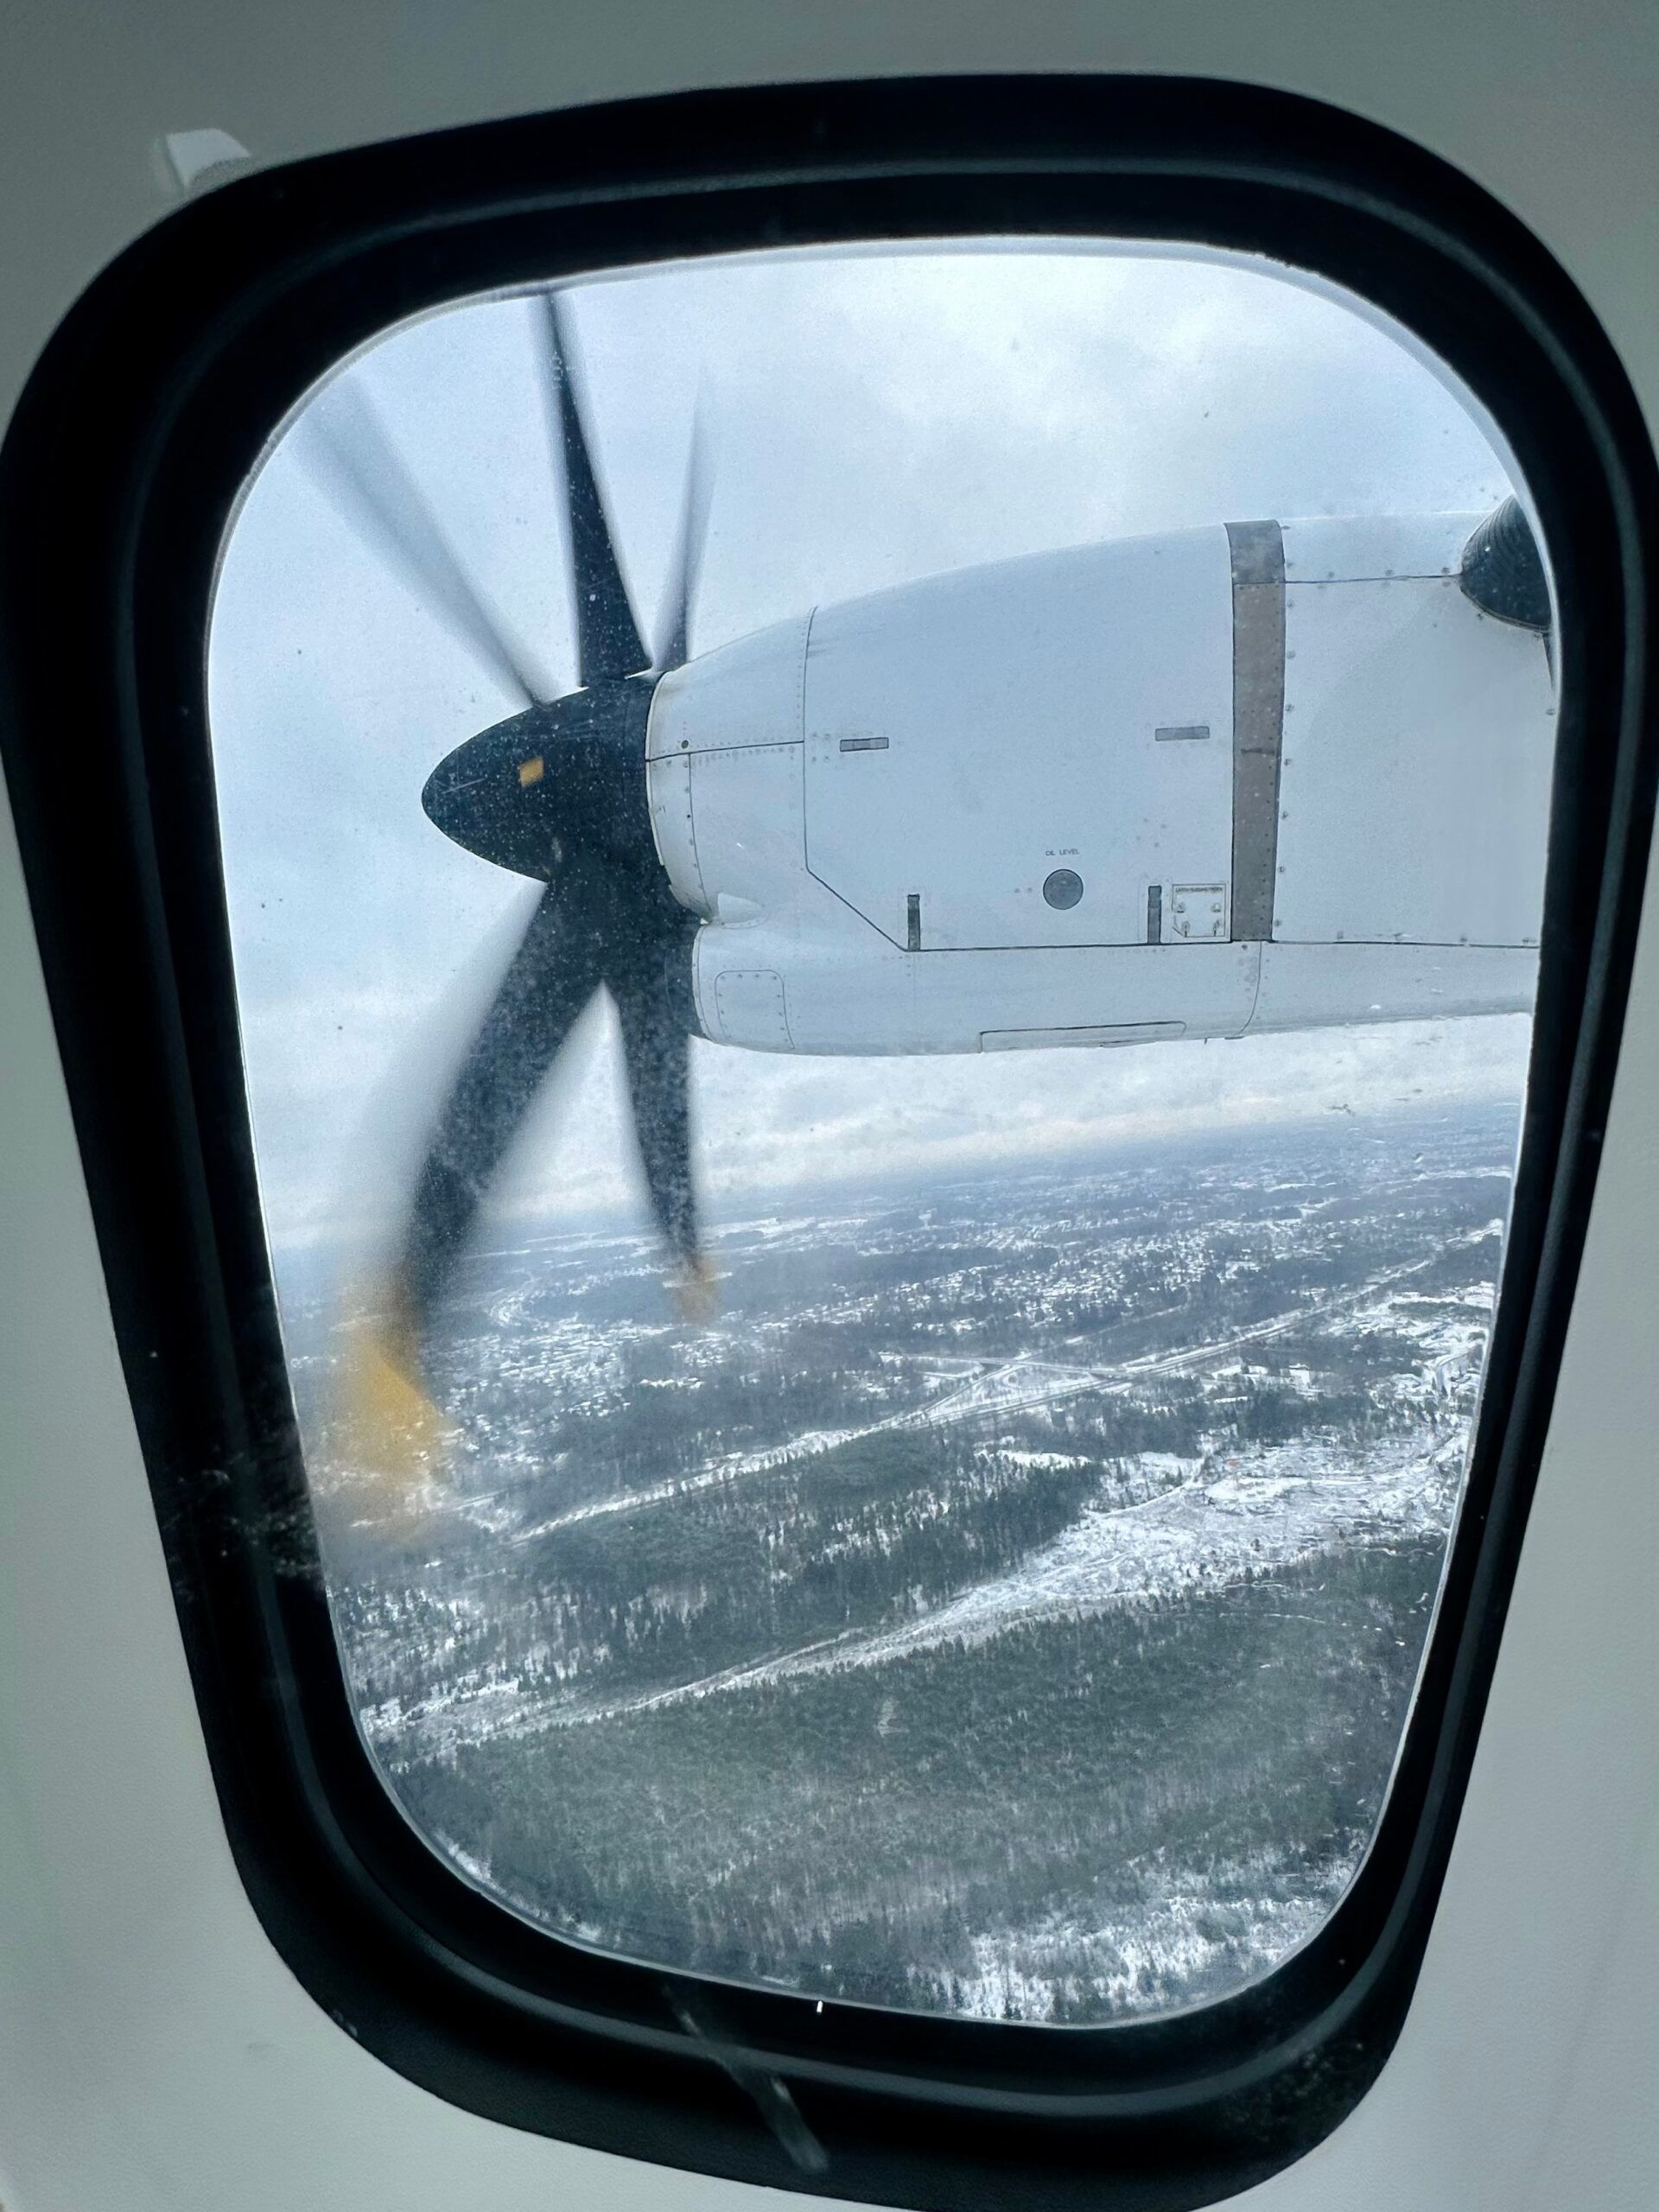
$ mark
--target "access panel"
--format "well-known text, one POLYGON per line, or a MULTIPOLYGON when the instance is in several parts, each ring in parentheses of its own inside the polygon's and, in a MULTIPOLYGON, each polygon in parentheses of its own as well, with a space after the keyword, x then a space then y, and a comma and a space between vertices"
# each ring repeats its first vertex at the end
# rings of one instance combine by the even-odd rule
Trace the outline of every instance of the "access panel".
POLYGON ((1084 546, 952 574, 815 614, 807 650, 805 693, 807 855, 811 871, 896 944, 914 950, 1146 943, 1152 887, 1205 887, 1205 935, 1224 938, 1209 901, 1226 902, 1231 837, 1231 594, 1227 534, 1217 526, 1160 538, 1084 546))

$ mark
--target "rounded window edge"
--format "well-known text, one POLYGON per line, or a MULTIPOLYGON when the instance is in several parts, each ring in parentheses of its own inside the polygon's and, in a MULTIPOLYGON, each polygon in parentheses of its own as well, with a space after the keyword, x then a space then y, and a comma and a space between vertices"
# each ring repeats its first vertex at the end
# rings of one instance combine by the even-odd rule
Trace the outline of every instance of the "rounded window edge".
POLYGON ((323 157, 241 181, 168 219, 99 280, 48 349, 0 459, 5 759, 123 1355, 150 1469, 228 1829, 260 1918, 311 1993, 389 2063, 460 2104, 540 2132, 736 2177, 895 2203, 1049 2200, 1176 2207, 1213 2202, 1288 2164, 1338 2124, 1381 2069, 1408 2003, 1471 1753, 1548 1412, 1618 1039, 1636 912, 1654 792, 1640 649, 1656 523, 1651 451, 1611 349, 1567 279, 1520 226, 1453 171, 1373 126, 1281 94, 1148 80, 982 79, 672 97, 323 157), (303 373, 409 312, 453 297, 461 266, 559 270, 743 247, 987 228, 1215 238, 1319 270, 1417 332, 1492 409, 1535 497, 1556 575, 1567 686, 1540 1006, 1510 1257, 1464 1514, 1416 1710, 1363 1885, 1306 1950, 1243 1996, 1163 2021, 1066 2031, 937 2020, 705 1985, 538 1941, 397 1826, 346 1712, 303 1497, 251 1167, 207 764, 201 639, 227 502, 303 373), (89 809, 84 766, 49 757, 67 605, 115 768, 89 809), (100 409, 64 483, 47 481, 51 426, 100 409), (95 862, 109 887, 96 925, 79 888, 95 862), (124 916, 115 1001, 106 924, 124 916))

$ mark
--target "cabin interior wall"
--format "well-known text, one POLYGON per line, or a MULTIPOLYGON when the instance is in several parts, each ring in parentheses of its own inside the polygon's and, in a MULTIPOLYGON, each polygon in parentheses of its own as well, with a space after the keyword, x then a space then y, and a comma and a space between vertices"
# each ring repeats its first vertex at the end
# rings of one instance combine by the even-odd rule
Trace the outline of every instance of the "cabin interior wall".
MULTIPOLYGON (((5 1070, 0 1223, 0 2190, 9 2212, 531 2212, 558 2201, 607 2212, 736 2212, 760 2193, 515 2134, 418 2091, 367 2055, 301 1991, 261 1932, 232 1865, 214 1800, 114 1340, 10 819, 0 808, 0 1028, 5 1070)), ((114 16, 94 0, 60 0, 9 19, 0 227, 0 412, 73 298, 122 245, 178 202, 158 149, 164 132, 210 124, 231 131, 259 162, 493 115, 686 86, 955 70, 1122 69, 1230 77, 1322 96, 1403 130, 1460 165, 1508 202, 1563 259, 1618 344, 1652 421, 1659 399, 1659 303, 1648 264, 1659 18, 1611 0, 1550 11, 1510 0, 1454 10, 1413 0, 1384 10, 1183 0, 1165 8, 927 0, 899 10, 742 0, 690 10, 671 0, 622 0, 607 10, 497 0, 446 14, 372 0, 270 8, 178 0, 114 16)), ((1335 2137, 1249 2200, 1263 2212, 1520 2212, 1570 2202, 1605 2212, 1649 2202, 1656 2157, 1651 2069, 1653 1811, 1659 1770, 1652 1592, 1659 1363, 1652 1358, 1652 1273, 1659 1175, 1659 937, 1650 894, 1603 1169, 1547 1457, 1470 1795, 1415 2005, 1382 2080, 1335 2137)))

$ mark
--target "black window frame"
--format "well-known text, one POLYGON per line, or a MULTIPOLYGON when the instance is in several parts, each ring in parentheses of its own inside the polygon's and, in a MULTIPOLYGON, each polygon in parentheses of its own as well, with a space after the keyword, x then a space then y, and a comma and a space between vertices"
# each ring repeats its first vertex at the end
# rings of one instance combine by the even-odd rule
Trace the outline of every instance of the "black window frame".
POLYGON ((297 162, 232 182, 162 221, 94 281, 47 346, 0 452, 0 742, 115 1321, 227 1833, 246 1889, 272 1942, 321 2005, 386 2063, 456 2104, 525 2129, 711 2174, 894 2205, 971 2208, 1044 2203, 1181 2212, 1265 2179, 1331 2132, 1377 2075, 1405 2018, 1462 1800, 1546 1428, 1609 1100, 1655 801, 1652 633, 1659 511, 1653 452, 1613 347, 1561 267, 1511 214, 1446 162, 1356 116, 1273 91, 1192 79, 1034 77, 911 80, 686 94, 492 124, 297 162), (269 435, 313 380, 376 333, 416 312, 499 285, 747 247, 991 232, 1156 238, 1258 253, 1333 277, 1415 331, 1491 408, 1534 495, 1554 570, 1562 696, 1538 1007, 1511 1230, 1471 1471, 1416 1703, 1373 1850, 1322 1932, 1268 1977, 1235 1997, 1166 2018, 1083 2029, 959 2021, 718 1984, 594 1955, 534 1929, 479 1893, 415 1834, 373 1770, 355 1727, 324 1593, 266 1254, 242 1074, 207 716, 205 632, 223 528, 269 435))

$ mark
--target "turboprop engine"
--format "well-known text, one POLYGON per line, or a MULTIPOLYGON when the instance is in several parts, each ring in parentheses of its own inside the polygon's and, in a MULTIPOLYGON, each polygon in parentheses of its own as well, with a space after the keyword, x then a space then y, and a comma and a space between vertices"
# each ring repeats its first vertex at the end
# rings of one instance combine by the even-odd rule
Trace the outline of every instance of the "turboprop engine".
POLYGON ((1465 563, 1492 534, 1477 514, 1242 524, 1071 549, 943 575, 781 623, 674 668, 657 683, 645 735, 652 833, 675 897, 702 922, 690 948, 696 1018, 709 1039, 766 1051, 862 1054, 1104 1045, 1525 1009, 1534 989, 1554 712, 1541 569, 1518 508, 1513 524, 1536 573, 1531 603, 1479 590, 1465 563))
POLYGON ((544 886, 435 1120, 397 1270, 397 1334, 416 1344, 511 1139, 595 992, 617 1007, 637 1147, 659 1224, 695 1283, 701 1269, 690 1126, 690 1037, 772 1052, 874 1055, 1121 1045, 1526 1009, 1534 994, 1553 745, 1548 582, 1528 520, 1512 499, 1492 513, 1234 524, 1052 552, 942 574, 774 626, 692 658, 689 643, 710 493, 696 429, 658 622, 648 645, 624 573, 597 471, 562 296, 543 295, 531 323, 563 476, 577 683, 550 696, 519 661, 360 394, 337 393, 318 458, 337 504, 524 708, 446 754, 422 792, 432 823, 474 854, 544 886))

